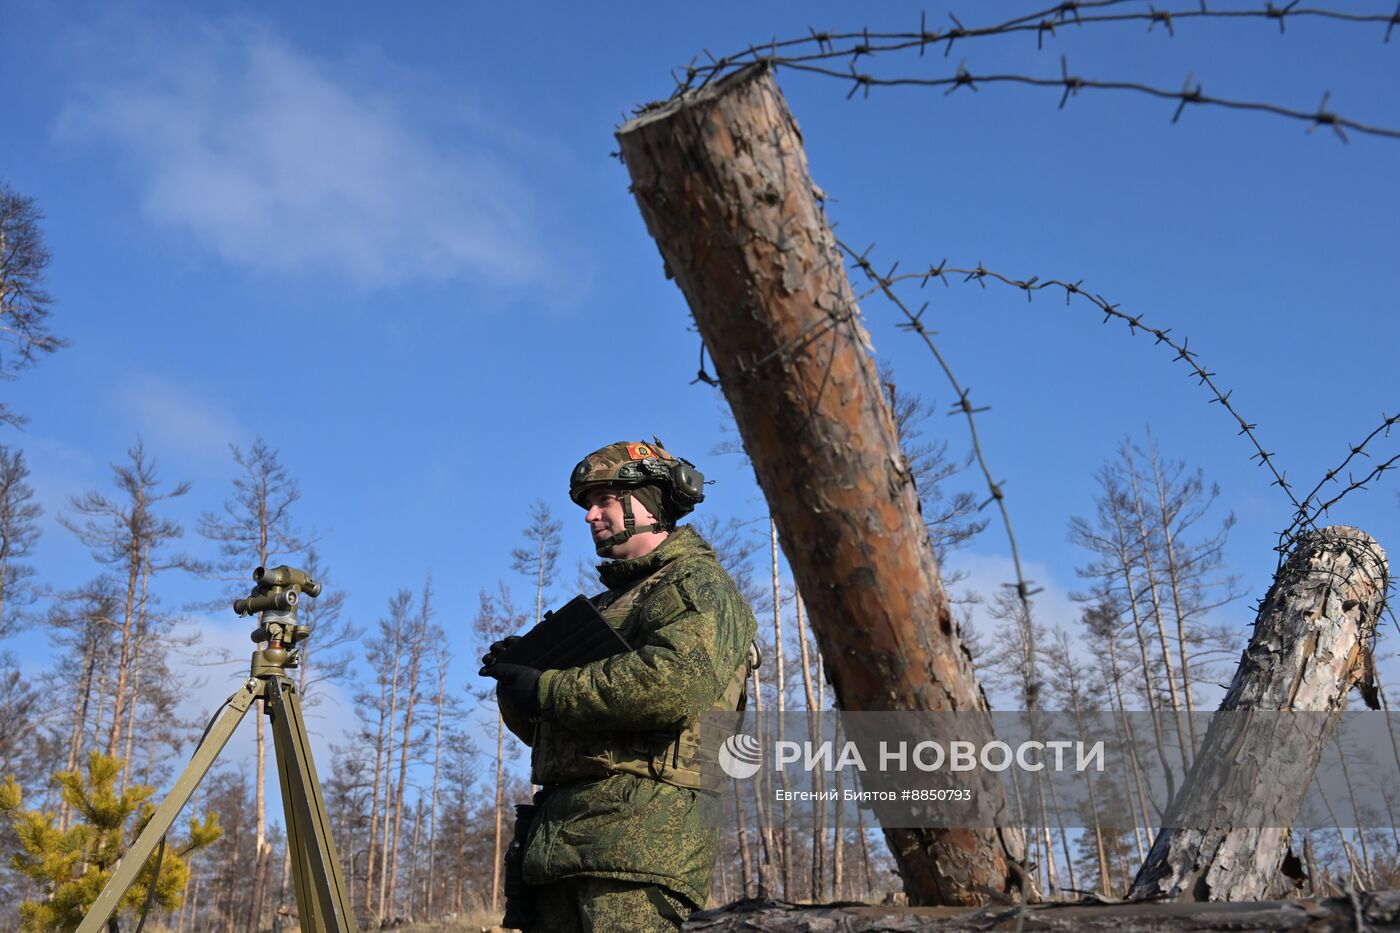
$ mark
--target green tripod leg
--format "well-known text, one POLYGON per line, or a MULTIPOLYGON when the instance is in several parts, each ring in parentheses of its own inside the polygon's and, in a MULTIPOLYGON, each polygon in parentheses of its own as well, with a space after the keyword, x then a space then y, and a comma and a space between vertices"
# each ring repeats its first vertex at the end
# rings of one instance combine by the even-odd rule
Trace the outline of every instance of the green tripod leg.
POLYGON ((292 682, 282 677, 273 677, 266 680, 265 701, 271 719, 283 799, 288 842, 302 933, 358 933, 318 780, 304 723, 299 697, 292 682))
POLYGON ((99 933, 114 912, 165 834, 173 824, 179 813, 209 769, 262 689, 262 682, 251 678, 230 700, 226 708, 200 744, 188 765, 136 841, 126 853, 77 929, 77 933, 99 933))
POLYGON ((259 614, 259 625, 250 638, 261 647, 252 656, 249 679, 208 731, 170 793, 120 863, 79 926, 78 933, 98 933, 116 911, 146 863, 256 698, 261 698, 272 723, 301 930, 316 933, 358 933, 331 832, 294 683, 285 676, 286 669, 298 665, 297 644, 310 636, 310 628, 297 623, 297 608, 301 596, 317 597, 323 586, 300 570, 285 565, 272 568, 258 567, 252 575, 256 585, 248 598, 235 600, 233 607, 238 616, 259 614))

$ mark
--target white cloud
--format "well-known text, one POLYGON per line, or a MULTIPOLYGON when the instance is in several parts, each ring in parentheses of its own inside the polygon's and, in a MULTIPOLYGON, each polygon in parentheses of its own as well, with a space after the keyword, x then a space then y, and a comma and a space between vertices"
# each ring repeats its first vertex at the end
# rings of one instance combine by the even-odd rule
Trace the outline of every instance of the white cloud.
MULTIPOLYGON (((951 587, 954 596, 961 591, 970 591, 979 594, 988 601, 997 593, 1016 581, 1014 565, 1008 556, 967 553, 954 553, 944 574, 957 573, 966 576, 951 587)), ((1059 626, 1070 630, 1082 614, 1082 606, 1070 598, 1069 592, 1054 579, 1048 566, 1037 563, 1024 563, 1023 571, 1032 588, 1042 590, 1032 597, 1032 610, 1038 626, 1049 629, 1059 626)), ((1002 622, 989 618, 984 604, 973 609, 974 623, 981 632, 993 633, 1002 622)))
POLYGON ((234 416, 205 401, 168 379, 148 373, 139 373, 128 378, 115 388, 111 398, 118 410, 134 420, 137 430, 154 455, 172 452, 203 461, 227 460, 229 443, 247 435, 234 416))
POLYGON ((324 61, 299 51, 265 28, 243 21, 119 30, 106 44, 91 39, 88 57, 102 63, 101 76, 82 83, 57 123, 60 138, 108 144, 137 175, 144 212, 154 221, 188 235, 230 263, 268 274, 299 272, 330 274, 364 287, 382 287, 415 280, 482 279, 504 284, 524 283, 543 268, 542 252, 533 235, 529 193, 514 167, 482 142, 489 130, 465 120, 435 127, 420 90, 405 90, 397 96, 383 88, 412 87, 383 62, 361 61, 354 66, 324 61))
MULTIPOLYGON (((989 610, 992 600, 1016 581, 1014 565, 1008 556, 968 553, 956 553, 944 569, 946 579, 957 573, 963 577, 949 588, 954 599, 961 593, 973 593, 981 597, 981 602, 970 605, 971 620, 985 650, 991 650, 1020 637, 1008 629, 1015 623, 993 617, 989 610)), ((1070 598, 1069 592, 1054 579, 1048 566, 1036 563, 1025 563, 1022 568, 1031 588, 1041 590, 1031 598, 1033 618, 1042 637, 1048 637, 1054 628, 1062 628, 1073 634, 1083 607, 1070 598)), ((1014 691, 998 690, 992 682, 984 680, 983 684, 995 709, 1014 709, 1021 702, 1014 691)), ((956 607, 960 619, 964 607, 956 607)))

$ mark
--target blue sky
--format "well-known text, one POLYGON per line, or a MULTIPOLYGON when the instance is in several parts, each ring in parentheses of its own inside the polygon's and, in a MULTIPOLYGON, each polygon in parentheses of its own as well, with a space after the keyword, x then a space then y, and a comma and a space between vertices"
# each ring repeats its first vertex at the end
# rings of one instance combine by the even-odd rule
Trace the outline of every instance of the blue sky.
MULTIPOLYGON (((716 480, 704 507, 724 516, 763 516, 761 493, 737 458, 712 456, 725 417, 713 390, 693 384, 700 342, 639 218, 611 134, 632 107, 670 93, 670 71, 707 47, 716 54, 817 29, 912 30, 922 7, 890 3, 863 13, 846 4, 539 5, 227 4, 203 6, 0 1, 0 50, 9 78, 0 175, 46 210, 56 330, 73 344, 6 387, 8 403, 31 421, 2 440, 25 449, 46 514, 35 564, 56 589, 88 580, 97 567, 56 520, 72 494, 109 485, 109 465, 141 436, 168 481, 193 480, 195 490, 171 512, 187 526, 229 494, 229 445, 265 437, 303 487, 298 522, 323 532, 322 551, 359 624, 373 623, 394 591, 433 575, 464 683, 474 679, 468 626, 479 591, 504 577, 530 502, 543 497, 567 524, 560 597, 590 548, 565 486, 573 462, 601 443, 656 434, 716 480)), ((1130 94, 1086 91, 1057 111, 1058 91, 985 85, 978 93, 883 88, 847 101, 847 82, 779 73, 840 235, 907 269, 933 261, 1077 281, 1189 340, 1293 480, 1307 488, 1400 403, 1394 360, 1400 328, 1393 285, 1400 211, 1399 142, 1352 134, 1351 144, 1276 117, 1198 107, 1171 124, 1172 104, 1130 94)), ((1093 473, 1126 434, 1141 438, 1149 424, 1165 453, 1204 468, 1239 518, 1228 556, 1250 595, 1225 614, 1242 627, 1273 573, 1275 536, 1290 514, 1233 425, 1166 351, 1048 293, 1029 305, 1012 289, 930 288, 928 317, 957 373, 986 411, 979 426, 1050 622, 1069 623, 1080 553, 1065 542, 1068 517, 1092 511, 1093 473)), ((1334 110, 1366 122, 1400 128, 1400 43, 1382 44, 1383 27, 1295 20, 1178 23, 1176 38, 1135 25, 1064 28, 1038 52, 1031 36, 1005 37, 878 65, 885 73, 950 75, 964 58, 970 71, 1058 75, 1061 53, 1082 75, 1179 88, 1189 72, 1212 94, 1312 108, 1327 90, 1334 110)), ((946 406, 952 394, 888 306, 868 301, 865 322, 903 387, 946 406)), ((1400 528, 1395 484, 1349 497, 1331 519, 1364 527, 1393 548, 1400 528)), ((1006 547, 994 525, 957 562, 986 588, 1007 580, 1006 547)), ((205 643, 244 649, 246 625, 230 617, 202 621, 205 643)), ((953 4, 968 26, 1033 10, 1025 3, 953 4)), ((207 595, 212 583, 170 577, 166 605, 207 595)), ((13 644, 36 670, 48 663, 33 633, 13 644)), ((940 418, 928 426, 965 451, 964 425, 940 418)), ((947 24, 946 6, 928 5, 929 25, 947 24)), ((205 691, 222 697, 239 670, 205 691)))

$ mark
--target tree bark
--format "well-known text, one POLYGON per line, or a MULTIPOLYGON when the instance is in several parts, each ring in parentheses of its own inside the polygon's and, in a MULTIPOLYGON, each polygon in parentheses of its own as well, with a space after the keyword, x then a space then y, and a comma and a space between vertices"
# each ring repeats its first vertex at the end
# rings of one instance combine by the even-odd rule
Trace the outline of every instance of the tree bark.
MULTIPOLYGON (((1167 825, 1175 825, 1178 815, 1211 807, 1211 824, 1219 828, 1162 828, 1132 887, 1131 897, 1164 896, 1187 900, 1254 900, 1278 883, 1290 836, 1288 828, 1251 828, 1243 815, 1268 811, 1290 820, 1297 813, 1327 740, 1327 730, 1296 728, 1292 717, 1215 716, 1195 765, 1168 812, 1167 825)), ((1335 526, 1301 537, 1261 605, 1253 634, 1220 711, 1338 712, 1344 708, 1348 690, 1362 678, 1369 663, 1369 646, 1385 596, 1389 568, 1384 552, 1371 537, 1355 528, 1335 526)))
MULTIPOLYGON (((667 265, 689 303, 779 531, 843 709, 981 711, 988 708, 948 604, 910 474, 849 283, 808 169, 800 132, 769 70, 756 65, 641 114, 618 130, 618 139, 641 213, 667 265)), ((963 828, 886 831, 911 902, 970 905, 987 894, 1020 891, 1023 843, 1017 831, 963 828)), ((1001 800, 999 784, 975 791, 1001 800)))

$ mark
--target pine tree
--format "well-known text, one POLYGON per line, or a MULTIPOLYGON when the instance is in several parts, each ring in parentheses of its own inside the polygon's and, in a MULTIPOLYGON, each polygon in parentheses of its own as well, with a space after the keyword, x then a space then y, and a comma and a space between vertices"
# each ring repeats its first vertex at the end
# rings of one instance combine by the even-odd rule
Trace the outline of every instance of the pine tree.
POLYGON ((141 597, 149 583, 149 574, 174 567, 193 569, 195 563, 182 555, 163 560, 157 555, 167 543, 183 535, 179 523, 156 515, 155 508, 160 502, 185 495, 191 487, 187 482, 178 484, 168 492, 155 493, 159 483, 155 463, 146 456, 141 441, 128 450, 129 464, 112 464, 113 476, 123 499, 113 499, 93 490, 71 500, 71 506, 84 520, 61 518, 60 522, 77 536, 100 562, 117 567, 125 578, 124 597, 121 611, 119 648, 112 697, 114 714, 104 750, 110 755, 119 751, 126 704, 132 700, 133 659, 139 634, 144 624, 145 601, 141 597))
MULTIPOLYGON (((10 380, 41 357, 65 346, 67 342, 49 332, 47 321, 53 299, 44 289, 44 278, 52 256, 44 242, 40 222, 45 217, 33 199, 19 194, 0 180, 0 349, 0 380, 10 380)), ((22 426, 26 419, 0 402, 0 424, 22 426)))
POLYGON ((512 568, 526 576, 534 584, 536 593, 536 624, 542 617, 545 592, 552 584, 561 547, 562 522, 554 518, 548 504, 542 500, 537 500, 531 507, 530 517, 522 532, 527 545, 511 550, 512 568))
MULTIPOLYGON (((40 885, 42 896, 19 906, 24 931, 74 931, 107 882, 127 848, 154 815, 155 807, 148 801, 155 789, 146 785, 131 785, 119 793, 117 784, 125 765, 120 758, 93 752, 89 757, 87 769, 54 773, 53 777, 65 802, 78 814, 78 820, 67 830, 59 830, 57 812, 23 809, 21 785, 10 775, 0 786, 0 811, 11 821, 21 845, 12 862, 19 871, 40 885), (127 823, 136 814, 128 834, 127 823)), ((162 856, 152 904, 166 910, 179 907, 188 871, 186 855, 217 840, 222 832, 215 812, 190 821, 188 836, 183 842, 168 846, 162 856)), ((107 929, 115 933, 120 912, 141 910, 153 880, 156 859, 151 858, 122 900, 107 929)))
POLYGON ((43 591, 30 580, 35 574, 34 567, 20 562, 29 556, 40 535, 37 521, 44 511, 33 499, 33 490, 27 481, 29 472, 22 452, 0 444, 0 637, 7 635, 19 626, 21 609, 33 603, 43 591))
MULTIPOLYGON (((258 436, 246 453, 234 444, 229 447, 238 471, 233 481, 234 496, 224 502, 222 514, 207 511, 200 517, 199 534, 218 544, 221 557, 215 569, 226 580, 239 582, 235 590, 245 587, 247 575, 254 566, 272 567, 277 559, 307 550, 311 543, 294 525, 293 508, 300 498, 300 488, 281 463, 277 452, 258 436)), ((263 915, 272 848, 268 841, 265 791, 266 753, 263 704, 259 699, 255 720, 256 768, 254 784, 256 857, 248 930, 258 929, 263 915)))

